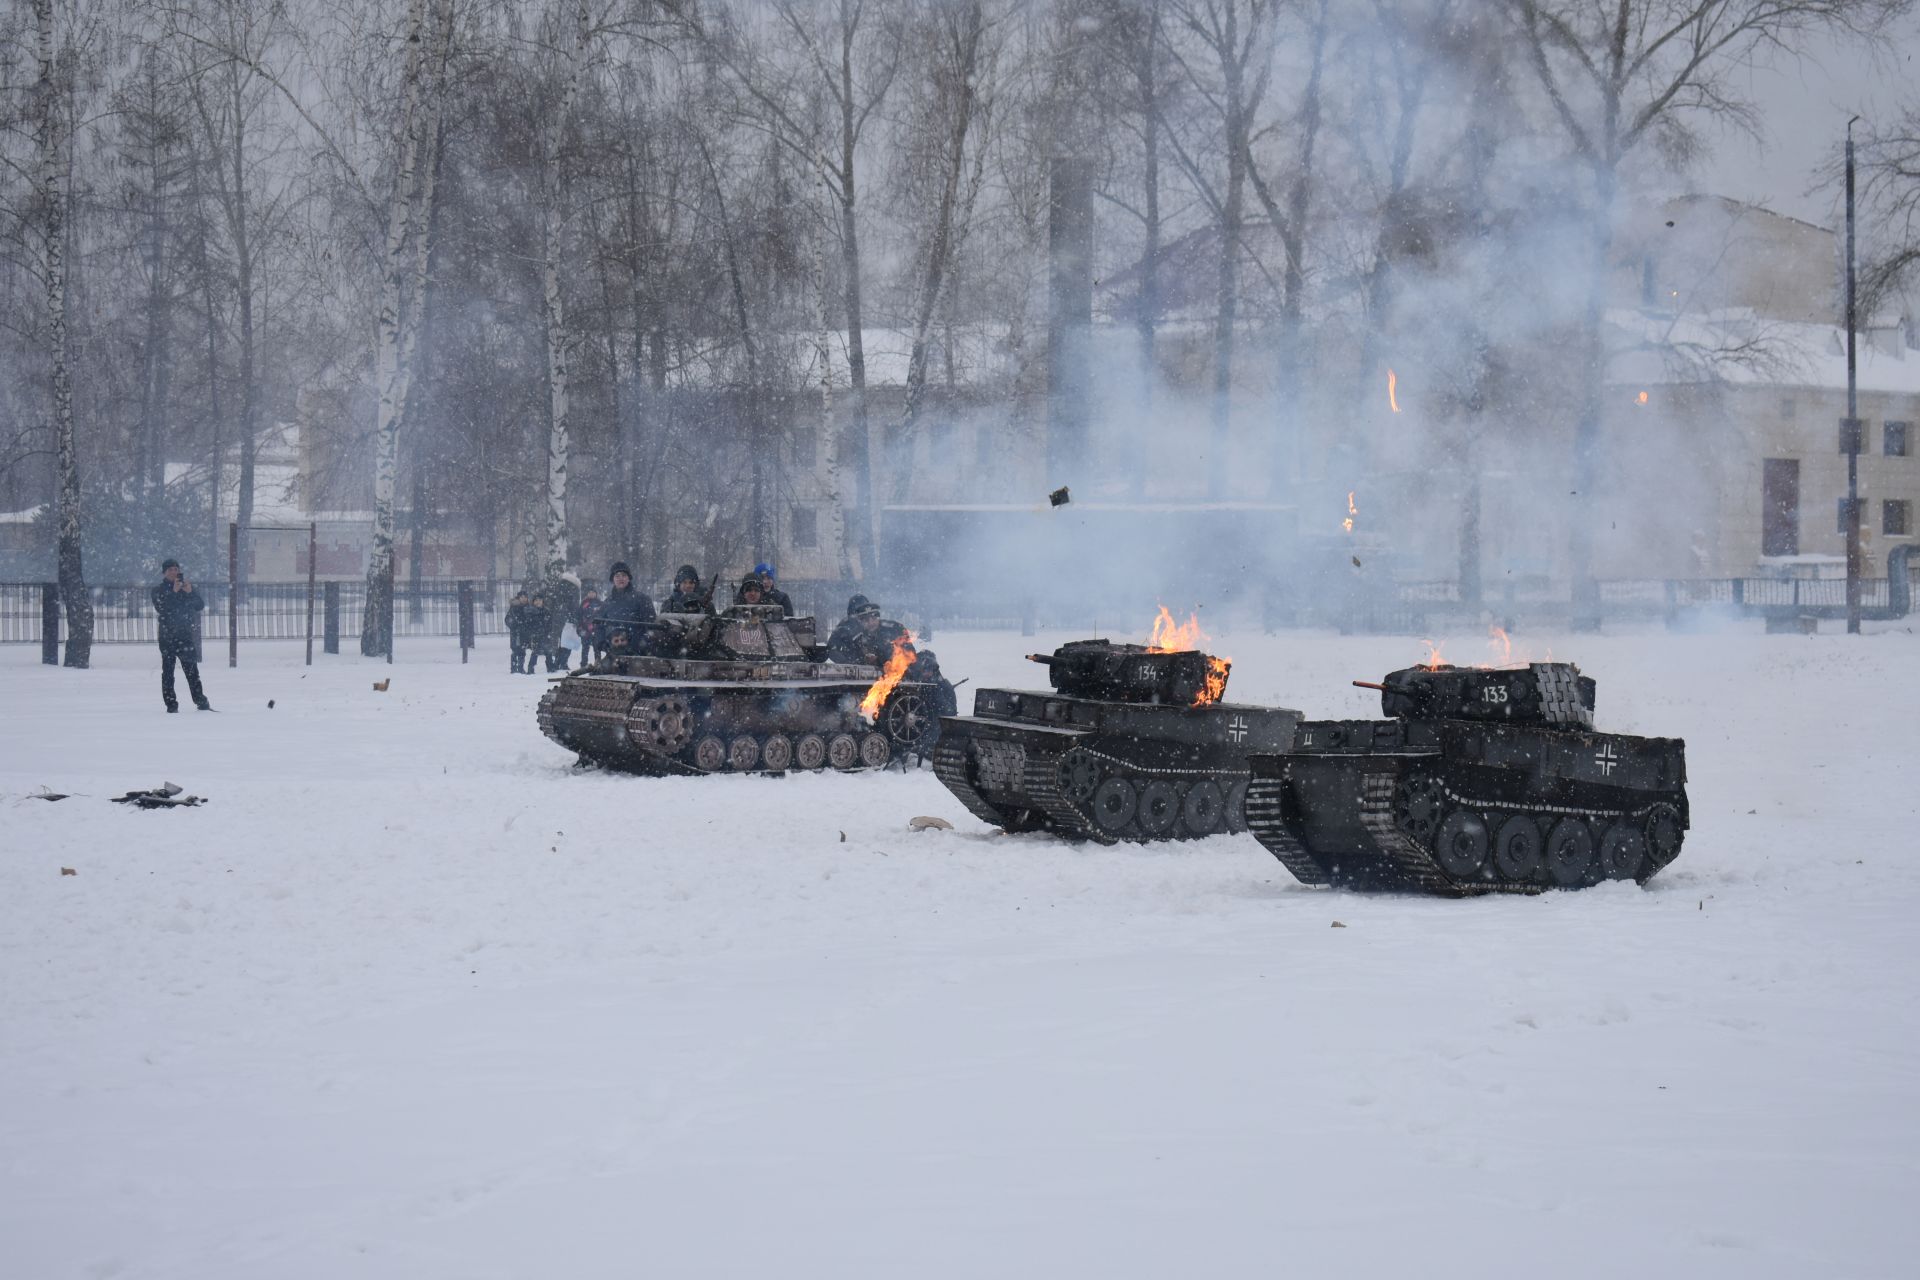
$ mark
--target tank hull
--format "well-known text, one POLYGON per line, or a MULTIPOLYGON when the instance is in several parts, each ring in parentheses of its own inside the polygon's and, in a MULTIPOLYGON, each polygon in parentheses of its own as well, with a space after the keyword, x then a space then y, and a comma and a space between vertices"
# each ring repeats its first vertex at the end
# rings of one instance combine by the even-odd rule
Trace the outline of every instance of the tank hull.
POLYGON ((1257 838, 1303 883, 1460 896, 1583 887, 1611 878, 1644 882, 1677 858, 1689 821, 1683 741, 1538 726, 1453 721, 1302 721, 1289 751, 1254 755, 1247 801, 1248 825, 1257 838))
POLYGON ((1284 750, 1300 718, 1298 711, 1223 703, 1197 707, 1117 702, 1038 691, 983 689, 976 696, 974 715, 945 718, 933 758, 937 776, 978 818, 1009 830, 1045 830, 1107 844, 1196 838, 1245 828, 1242 812, 1250 752, 1284 750))
POLYGON ((539 703, 538 720, 544 735, 579 754, 583 762, 646 775, 876 769, 930 750, 939 725, 940 690, 934 685, 903 681, 895 687, 872 723, 861 714, 858 705, 881 673, 869 667, 807 662, 759 664, 635 658, 612 670, 589 669, 556 681, 539 703))

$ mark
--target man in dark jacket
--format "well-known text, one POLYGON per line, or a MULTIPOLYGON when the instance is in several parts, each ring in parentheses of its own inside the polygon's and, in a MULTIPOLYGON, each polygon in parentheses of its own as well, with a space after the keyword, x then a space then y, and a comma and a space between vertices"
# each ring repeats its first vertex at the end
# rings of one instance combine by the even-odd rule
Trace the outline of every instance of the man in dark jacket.
POLYGON ((523 613, 523 638, 528 648, 525 670, 528 674, 538 674, 541 653, 551 653, 550 642, 552 623, 552 615, 543 593, 534 595, 523 613))
POLYGON ((781 606, 785 616, 790 618, 794 616, 794 608, 791 598, 776 586, 776 572, 772 565, 765 562, 755 565, 754 574, 761 579, 763 588, 762 597, 763 602, 781 606))
POLYGON ((205 607, 205 601, 185 578, 177 561, 168 558, 163 564, 163 581, 152 589, 151 600, 158 618, 158 640, 162 663, 162 693, 167 712, 178 712, 173 670, 177 661, 184 672, 192 699, 197 709, 208 712, 212 709, 202 687, 197 666, 198 650, 195 628, 198 615, 205 607))
POLYGON ((526 651, 530 648, 527 637, 527 613, 530 607, 529 598, 526 592, 520 591, 513 596, 505 616, 511 656, 510 673, 521 674, 523 660, 527 655, 526 651))
POLYGON ((662 605, 661 611, 667 613, 713 613, 713 608, 710 595, 701 591, 699 571, 693 565, 683 565, 676 571, 673 591, 662 605))
POLYGON ((623 562, 615 562, 610 569, 611 591, 599 606, 596 619, 596 642, 613 654, 632 653, 643 646, 645 629, 637 625, 655 620, 655 609, 650 599, 633 588, 630 568, 623 562))
POLYGON ((880 607, 857 593, 849 600, 847 617, 836 628, 827 643, 829 661, 883 666, 894 652, 895 642, 908 639, 908 631, 900 623, 882 618, 880 607))

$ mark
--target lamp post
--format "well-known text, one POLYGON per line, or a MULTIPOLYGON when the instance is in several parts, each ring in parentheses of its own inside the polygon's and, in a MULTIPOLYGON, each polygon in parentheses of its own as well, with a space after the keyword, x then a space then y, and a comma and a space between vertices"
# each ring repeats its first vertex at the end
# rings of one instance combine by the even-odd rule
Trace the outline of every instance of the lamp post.
POLYGON ((1848 485, 1845 512, 1846 602, 1848 634, 1860 634, 1861 624, 1860 578, 1862 557, 1858 484, 1858 461, 1863 435, 1857 401, 1855 249, 1855 166, 1852 127, 1858 116, 1848 120, 1845 148, 1846 252, 1845 297, 1847 385, 1847 415, 1842 427, 1847 456, 1848 485))

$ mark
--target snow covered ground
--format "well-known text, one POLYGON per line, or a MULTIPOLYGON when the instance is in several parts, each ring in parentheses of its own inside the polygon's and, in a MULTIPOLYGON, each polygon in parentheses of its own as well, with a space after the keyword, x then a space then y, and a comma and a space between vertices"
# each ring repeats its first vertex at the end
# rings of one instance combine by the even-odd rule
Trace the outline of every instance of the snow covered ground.
MULTIPOLYGON (((299 644, 256 644, 206 672, 217 715, 162 713, 152 648, 99 648, 91 673, 39 667, 34 646, 0 649, 0 1270, 8 1278, 855 1276, 1906 1276, 1920 1254, 1919 639, 1900 631, 1866 639, 1646 635, 1522 638, 1599 678, 1601 727, 1687 738, 1695 827, 1679 862, 1651 885, 1457 903, 1302 889, 1250 837, 1118 850, 991 834, 923 774, 651 780, 577 773, 533 725, 540 680, 509 676, 497 643, 462 667, 449 641, 415 642, 392 669, 341 656, 302 668, 299 644), (196 810, 131 812, 106 797, 168 779, 212 799, 196 810), (910 833, 916 813, 950 818, 953 832, 910 833)), ((1414 639, 1226 634, 1235 698, 1366 716, 1378 703, 1346 684, 1422 658, 1414 639)), ((1042 684, 1020 653, 1069 638, 945 633, 934 644, 949 672, 982 683, 1042 684)), ((1446 646, 1456 661, 1485 657, 1471 637, 1446 646)))

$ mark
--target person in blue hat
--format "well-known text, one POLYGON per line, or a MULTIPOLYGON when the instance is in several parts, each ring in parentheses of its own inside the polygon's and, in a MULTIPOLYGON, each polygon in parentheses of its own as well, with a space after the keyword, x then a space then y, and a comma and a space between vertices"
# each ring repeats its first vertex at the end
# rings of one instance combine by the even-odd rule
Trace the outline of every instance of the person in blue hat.
POLYGON ((776 587, 776 571, 771 564, 763 562, 755 565, 751 576, 758 578, 761 584, 761 598, 759 603, 776 604, 782 608, 784 617, 793 617, 795 611, 790 596, 776 587))

